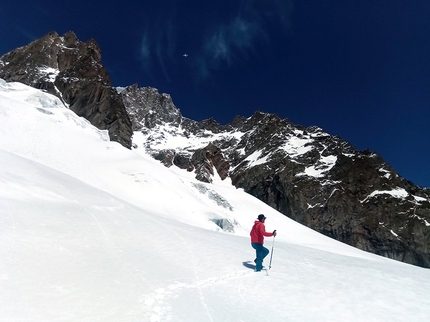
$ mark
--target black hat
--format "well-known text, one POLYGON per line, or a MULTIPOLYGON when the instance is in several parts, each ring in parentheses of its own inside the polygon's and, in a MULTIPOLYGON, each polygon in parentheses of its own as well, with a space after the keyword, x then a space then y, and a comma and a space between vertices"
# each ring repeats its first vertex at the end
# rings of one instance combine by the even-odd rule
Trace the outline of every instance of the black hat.
POLYGON ((260 221, 264 219, 266 219, 266 217, 262 214, 261 213, 258 217, 259 222, 260 221))

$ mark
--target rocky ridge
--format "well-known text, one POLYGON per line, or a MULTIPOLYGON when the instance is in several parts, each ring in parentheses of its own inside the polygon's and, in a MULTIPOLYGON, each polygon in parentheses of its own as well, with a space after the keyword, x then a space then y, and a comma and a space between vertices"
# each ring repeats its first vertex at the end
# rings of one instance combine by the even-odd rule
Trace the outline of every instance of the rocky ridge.
POLYGON ((62 37, 54 32, 0 57, 0 77, 8 81, 18 81, 49 92, 58 96, 77 114, 84 117, 100 129, 108 129, 110 138, 129 148, 133 145, 134 149, 141 149, 168 167, 174 166, 193 173, 198 180, 209 183, 216 179, 229 181, 238 188, 242 188, 287 216, 317 231, 358 248, 387 257, 424 267, 430 268, 430 190, 415 185, 396 174, 395 170, 378 155, 369 151, 359 151, 341 138, 330 135, 317 127, 303 127, 272 114, 257 112, 249 117, 237 116, 230 124, 220 125, 213 118, 199 122, 183 117, 168 94, 160 94, 156 89, 149 87, 139 88, 136 84, 119 90, 112 87, 106 70, 101 63, 101 52, 94 39, 83 43, 71 31, 62 37))
POLYGON ((123 103, 116 91, 112 88, 109 76, 101 61, 101 51, 95 40, 91 39, 86 42, 79 41, 73 32, 68 32, 61 37, 55 32, 51 32, 43 37, 25 46, 16 49, 0 57, 0 77, 8 82, 17 81, 48 92, 57 96, 78 115, 84 117, 99 129, 108 130, 111 140, 116 141, 127 147, 131 148, 131 124, 123 103))
POLYGON ((424 267, 430 267, 430 191, 415 185, 396 174, 395 170, 378 155, 370 151, 359 151, 341 138, 330 135, 316 126, 306 128, 272 114, 257 112, 250 117, 236 117, 230 124, 221 125, 212 119, 197 122, 183 117, 173 103, 169 95, 160 93, 152 88, 139 88, 135 85, 121 93, 133 124, 134 135, 140 137, 134 148, 142 149, 168 167, 175 166, 194 173, 198 180, 210 183, 216 177, 222 180, 230 180, 237 188, 241 188, 291 218, 328 236, 369 252, 424 267))

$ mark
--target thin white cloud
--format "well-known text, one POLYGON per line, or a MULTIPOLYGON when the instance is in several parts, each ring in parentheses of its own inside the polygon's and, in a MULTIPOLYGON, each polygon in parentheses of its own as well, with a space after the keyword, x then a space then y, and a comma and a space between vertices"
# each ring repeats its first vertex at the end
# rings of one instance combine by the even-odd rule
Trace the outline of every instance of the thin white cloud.
POLYGON ((256 40, 263 34, 259 23, 248 20, 240 16, 236 16, 230 23, 218 26, 211 34, 206 37, 203 44, 203 57, 200 61, 200 67, 202 76, 207 76, 210 69, 217 69, 223 63, 230 64, 232 61, 236 52, 244 54, 244 52, 252 49, 256 40))
POLYGON ((170 78, 168 70, 168 61, 171 60, 174 55, 176 48, 176 40, 177 36, 176 36, 174 23, 173 19, 169 19, 164 26, 160 28, 156 36, 156 53, 157 59, 161 67, 163 73, 166 79, 170 82, 170 78))
POLYGON ((176 40, 177 38, 174 18, 170 18, 166 20, 159 21, 147 28, 142 38, 140 50, 140 55, 144 68, 149 72, 156 64, 160 67, 163 74, 169 82, 170 78, 168 70, 168 63, 174 56, 176 48, 176 40))
POLYGON ((231 65, 237 56, 247 56, 250 52, 254 52, 256 45, 262 42, 268 42, 270 38, 268 28, 272 23, 280 23, 284 30, 288 30, 292 8, 292 0, 273 0, 265 2, 250 0, 243 0, 240 6, 237 15, 227 23, 221 23, 217 27, 207 34, 203 42, 203 47, 201 56, 198 60, 198 66, 201 76, 205 77, 209 76, 211 70, 221 68, 223 64, 231 65))
MULTIPOLYGON (((202 78, 208 78, 212 71, 234 64, 239 59, 248 57, 256 53, 261 44, 270 44, 270 34, 274 26, 279 29, 279 24, 282 30, 286 30, 289 21, 292 8, 292 0, 271 0, 263 2, 259 0, 242 0, 235 14, 226 19, 228 12, 220 11, 225 19, 191 41, 193 48, 200 47, 200 51, 194 51, 188 61, 197 67, 197 74, 202 78)), ((145 32, 141 43, 140 56, 146 69, 154 73, 162 74, 169 82, 173 74, 170 68, 176 64, 178 55, 177 51, 178 37, 187 37, 187 34, 178 34, 178 27, 181 17, 176 16, 177 11, 174 6, 170 12, 159 17, 148 17, 147 21, 153 21, 145 32)), ((204 16, 198 19, 205 20, 204 16)), ((192 33, 195 38, 197 33, 192 33)))
POLYGON ((150 43, 149 37, 147 32, 146 31, 142 39, 140 49, 140 59, 142 60, 143 64, 143 66, 147 69, 149 68, 151 64, 151 60, 150 43))

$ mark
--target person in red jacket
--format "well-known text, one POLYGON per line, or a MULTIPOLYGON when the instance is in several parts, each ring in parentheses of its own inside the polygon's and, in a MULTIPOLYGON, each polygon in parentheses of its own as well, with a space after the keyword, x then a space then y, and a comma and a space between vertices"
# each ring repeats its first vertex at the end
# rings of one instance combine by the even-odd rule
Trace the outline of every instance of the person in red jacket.
POLYGON ((263 214, 260 214, 254 224, 250 233, 251 239, 251 245, 256 251, 256 258, 254 261, 256 264, 256 272, 261 271, 263 266, 263 261, 265 257, 269 254, 269 250, 263 246, 264 242, 264 237, 276 236, 276 229, 272 232, 266 232, 264 223, 266 218, 263 214))

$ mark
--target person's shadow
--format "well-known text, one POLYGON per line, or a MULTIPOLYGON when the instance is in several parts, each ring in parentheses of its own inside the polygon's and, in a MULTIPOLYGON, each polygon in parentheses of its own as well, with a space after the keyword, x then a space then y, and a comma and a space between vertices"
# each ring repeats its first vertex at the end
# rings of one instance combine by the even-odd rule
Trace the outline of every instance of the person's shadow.
POLYGON ((243 266, 247 268, 255 270, 256 267, 254 262, 250 261, 245 261, 247 262, 243 262, 243 266))

